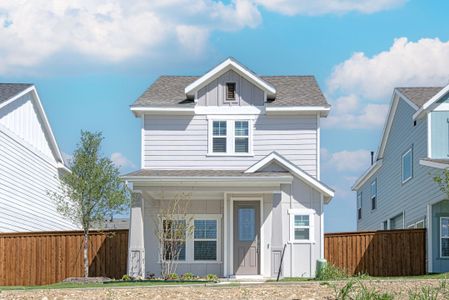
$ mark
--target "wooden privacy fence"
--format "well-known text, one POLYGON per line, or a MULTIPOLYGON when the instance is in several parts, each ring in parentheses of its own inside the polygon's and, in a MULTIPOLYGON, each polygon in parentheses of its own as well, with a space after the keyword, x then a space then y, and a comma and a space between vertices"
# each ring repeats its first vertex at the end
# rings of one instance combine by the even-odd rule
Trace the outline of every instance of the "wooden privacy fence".
POLYGON ((367 232, 335 233, 325 234, 325 257, 329 263, 345 270, 350 274, 367 274, 373 276, 398 276, 421 275, 426 273, 426 233, 425 229, 412 229, 408 230, 398 230, 367 232))
MULTIPOLYGON (((8 233, 0 234, 0 286, 11 285, 41 285, 59 282, 66 278, 83 276, 83 250, 82 243, 83 231, 65 231, 63 232, 8 233)), ((92 231, 90 235, 89 254, 90 276, 104 276, 112 278, 119 278, 126 273, 126 268, 128 245, 128 230, 114 230, 110 231, 92 231)))

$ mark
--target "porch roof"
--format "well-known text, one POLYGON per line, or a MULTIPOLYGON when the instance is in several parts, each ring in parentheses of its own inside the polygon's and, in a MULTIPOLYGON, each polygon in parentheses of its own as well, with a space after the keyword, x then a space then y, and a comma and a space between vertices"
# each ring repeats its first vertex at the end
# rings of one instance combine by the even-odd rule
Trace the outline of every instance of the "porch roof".
POLYGON ((186 169, 178 170, 168 170, 146 169, 141 169, 124 175, 122 176, 126 179, 149 177, 157 178, 164 177, 183 178, 187 177, 196 178, 202 178, 221 177, 225 178, 234 177, 240 177, 244 178, 253 177, 259 178, 262 177, 292 177, 288 171, 268 172, 263 172, 245 173, 245 170, 190 170, 186 169))

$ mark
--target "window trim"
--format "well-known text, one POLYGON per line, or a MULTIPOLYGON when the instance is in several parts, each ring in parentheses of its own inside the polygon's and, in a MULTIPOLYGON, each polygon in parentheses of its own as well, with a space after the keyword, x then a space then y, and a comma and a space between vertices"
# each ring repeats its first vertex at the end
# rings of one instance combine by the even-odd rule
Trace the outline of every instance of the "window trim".
POLYGON ((249 147, 250 137, 249 139, 250 133, 249 133, 250 121, 248 120, 234 120, 234 153, 238 154, 242 153, 245 154, 249 153, 249 147), (248 142, 248 152, 237 152, 236 149, 236 142, 237 138, 246 138, 248 142), (235 124, 238 122, 247 122, 247 127, 248 125, 247 132, 248 130, 247 135, 237 135, 236 133, 236 129, 235 124))
MULTIPOLYGON (((214 263, 212 264, 222 263, 223 255, 221 248, 223 243, 222 232, 222 220, 223 214, 182 214, 178 215, 174 215, 173 218, 175 220, 188 220, 191 222, 190 226, 194 226, 194 220, 217 220, 217 251, 216 260, 194 260, 194 232, 187 234, 185 243, 186 245, 186 249, 185 260, 179 260, 175 263, 180 264, 199 264, 197 263, 205 264, 214 263)), ((159 247, 161 252, 163 248, 160 244, 159 247)), ((159 220, 163 220, 167 218, 160 218, 159 214, 159 220)), ((160 263, 160 255, 157 262, 160 263)), ((159 226, 163 226, 160 223, 159 226)))
POLYGON ((375 178, 371 183, 370 185, 371 189, 371 210, 373 210, 377 209, 377 178, 375 178), (375 189, 374 194, 373 192, 373 185, 375 189))
POLYGON ((197 216, 197 217, 193 218, 193 225, 195 221, 206 221, 211 220, 216 222, 216 236, 214 239, 208 238, 195 238, 194 233, 195 235, 195 228, 193 231, 192 241, 193 245, 192 250, 193 248, 192 257, 193 261, 198 262, 205 262, 203 261, 212 262, 217 262, 218 258, 219 250, 219 224, 219 220, 215 218, 197 216), (195 241, 215 241, 216 243, 216 256, 215 260, 205 260, 195 259, 194 253, 195 249, 194 245, 195 241))
POLYGON ((228 122, 225 120, 214 120, 213 119, 211 127, 212 126, 211 132, 212 131, 211 147, 211 151, 216 154, 220 154, 227 153, 228 151, 228 122), (214 139, 215 139, 218 138, 225 139, 225 150, 227 151, 221 152, 214 152, 214 148, 213 150, 214 144, 214 139), (225 128, 226 134, 224 135, 215 135, 214 132, 214 123, 217 122, 222 122, 225 124, 225 128))
POLYGON ((440 251, 439 255, 440 253, 440 258, 449 258, 449 256, 443 256, 442 253, 442 240, 443 238, 448 239, 449 239, 449 236, 445 237, 442 236, 442 229, 441 231, 442 220, 445 219, 449 220, 449 217, 440 217, 440 221, 439 223, 440 227, 439 228, 439 233, 440 251))
POLYGON ((314 244, 315 242, 314 236, 315 238, 314 223, 315 221, 314 216, 316 212, 312 209, 289 209, 288 212, 290 216, 290 235, 289 242, 287 243, 294 244, 314 244), (305 240, 296 240, 295 237, 295 228, 309 228, 309 239, 305 240), (299 227, 294 224, 295 219, 294 221, 296 215, 305 215, 309 216, 309 226, 301 226, 299 227))
POLYGON ((362 200, 363 200, 362 196, 363 192, 361 191, 360 190, 357 194, 357 220, 361 220, 362 218, 362 200))
MULTIPOLYGON (((164 230, 164 226, 163 225, 164 221, 185 221, 186 223, 186 228, 187 226, 187 221, 186 219, 179 216, 174 216, 174 218, 170 220, 164 217, 161 219, 160 230, 164 230)), ((186 232, 185 235, 184 245, 185 249, 185 254, 184 259, 178 259, 177 262, 178 263, 186 262, 187 260, 187 243, 188 237, 186 232)), ((160 245, 160 251, 164 252, 165 247, 164 245, 160 245)), ((159 257, 163 257, 163 260, 166 261, 165 256, 166 255, 162 255, 159 257)), ((169 240, 177 240, 175 239, 166 239, 169 240)))
POLYGON ((225 83, 225 90, 224 101, 227 102, 236 102, 237 100, 236 94, 237 86, 237 82, 233 81, 230 81, 225 83), (229 98, 228 95, 228 90, 229 84, 233 84, 234 86, 234 98, 229 98))
POLYGON ((413 146, 411 146, 402 154, 401 159, 401 180, 402 184, 404 184, 408 182, 412 179, 414 175, 413 164, 413 146), (404 179, 404 157, 410 153, 411 155, 411 164, 410 168, 411 172, 410 177, 404 179))
POLYGON ((253 127, 255 116, 247 116, 243 115, 239 116, 208 116, 208 151, 206 156, 226 156, 243 157, 254 156, 253 149, 253 140, 254 132, 253 127), (227 134, 226 137, 226 148, 227 152, 213 152, 213 121, 226 121, 227 134), (235 152, 235 121, 248 121, 248 153, 239 152, 235 152))

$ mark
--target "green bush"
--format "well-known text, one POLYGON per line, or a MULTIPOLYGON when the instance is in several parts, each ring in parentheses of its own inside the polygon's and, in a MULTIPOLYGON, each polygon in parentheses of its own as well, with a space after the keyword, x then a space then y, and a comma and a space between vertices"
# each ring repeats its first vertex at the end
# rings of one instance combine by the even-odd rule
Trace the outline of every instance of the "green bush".
POLYGON ((196 278, 193 273, 187 272, 188 273, 184 273, 181 277, 182 280, 192 280, 196 279, 196 278))
POLYGON ((165 279, 166 280, 178 280, 179 278, 178 274, 174 273, 171 273, 170 275, 169 273, 165 279))
POLYGON ((327 264, 319 273, 317 277, 315 278, 318 280, 337 280, 349 278, 349 275, 343 270, 331 264, 327 264))
POLYGON ((206 279, 208 281, 214 282, 218 282, 218 276, 215 274, 207 274, 206 279))
POLYGON ((134 279, 134 278, 126 274, 122 276, 122 280, 125 281, 130 281, 134 279))

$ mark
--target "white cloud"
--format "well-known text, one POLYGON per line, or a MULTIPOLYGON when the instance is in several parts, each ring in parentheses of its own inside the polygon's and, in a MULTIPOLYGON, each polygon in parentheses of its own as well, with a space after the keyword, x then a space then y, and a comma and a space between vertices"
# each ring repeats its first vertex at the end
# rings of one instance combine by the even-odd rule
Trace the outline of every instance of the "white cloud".
POLYGON ((125 168, 130 167, 128 168, 133 168, 135 167, 134 163, 127 158, 121 153, 117 152, 115 152, 111 154, 111 159, 114 164, 119 168, 125 168))
POLYGON ((323 127, 328 127, 336 128, 334 127, 347 128, 377 128, 383 126, 388 110, 388 104, 367 104, 362 108, 360 107, 358 97, 354 95, 349 95, 347 96, 343 96, 337 99, 333 104, 331 112, 327 119, 322 120, 323 127))
MULTIPOLYGON (((346 172, 350 173, 357 174, 369 167, 370 159, 370 151, 366 150, 357 150, 353 151, 343 150, 345 151, 336 152, 328 155, 327 159, 324 160, 324 167, 329 170, 335 170, 341 172, 346 172)), ((349 175, 347 178, 351 178, 349 175)))
POLYGON ((406 2, 405 0, 325 0, 255 0, 259 3, 263 5, 268 9, 272 11, 288 15, 318 15, 334 13, 340 14, 349 12, 372 13, 394 8, 400 6, 406 2))
POLYGON ((328 82, 330 92, 339 92, 361 96, 371 99, 383 99, 390 96, 394 87, 400 86, 435 85, 444 85, 448 83, 449 77, 449 41, 445 42, 441 41, 437 38, 433 39, 427 38, 421 39, 416 42, 409 41, 404 37, 395 40, 389 50, 381 52, 370 57, 366 56, 363 52, 354 53, 349 59, 336 66, 328 82))
POLYGON ((0 0, 0 70, 2 74, 15 68, 35 66, 61 53, 71 52, 106 62, 116 62, 142 55, 148 56, 165 45, 176 43, 184 50, 199 54, 204 47, 210 32, 215 30, 228 31, 239 30, 245 27, 255 27, 260 23, 261 17, 257 7, 249 0, 237 0, 229 4, 207 0, 156 0, 152 1, 142 0, 129 1, 125 0, 46 0, 18 1, 0 0))

